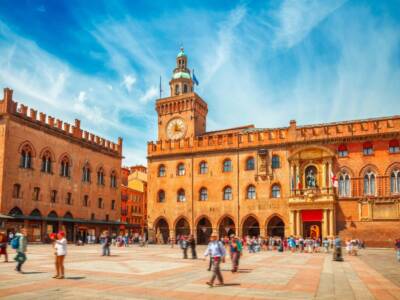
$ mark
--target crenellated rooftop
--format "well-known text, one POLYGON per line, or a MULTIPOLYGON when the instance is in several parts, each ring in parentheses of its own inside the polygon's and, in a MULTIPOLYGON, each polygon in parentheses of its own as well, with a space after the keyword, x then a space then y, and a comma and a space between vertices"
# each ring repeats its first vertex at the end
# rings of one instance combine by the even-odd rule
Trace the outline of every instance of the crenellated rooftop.
POLYGON ((226 150, 230 148, 239 149, 262 147, 273 147, 285 144, 305 143, 326 141, 328 143, 337 143, 350 140, 364 139, 373 138, 378 135, 383 136, 395 136, 400 137, 400 115, 395 116, 329 123, 301 126, 297 126, 296 120, 291 120, 288 127, 276 128, 255 128, 252 126, 239 127, 234 130, 209 132, 194 138, 187 138, 179 140, 170 140, 151 142, 148 143, 148 156, 153 156, 186 153, 205 152, 209 151, 226 150))
POLYGON ((47 115, 23 104, 19 104, 13 100, 13 90, 5 87, 4 92, 4 96, 2 100, 0 100, 0 114, 9 114, 23 119, 32 123, 49 129, 56 133, 62 134, 85 144, 89 146, 95 146, 110 153, 117 155, 122 156, 122 145, 123 141, 121 137, 119 138, 117 144, 111 141, 84 130, 81 129, 80 119, 75 119, 73 126, 71 124, 47 115))

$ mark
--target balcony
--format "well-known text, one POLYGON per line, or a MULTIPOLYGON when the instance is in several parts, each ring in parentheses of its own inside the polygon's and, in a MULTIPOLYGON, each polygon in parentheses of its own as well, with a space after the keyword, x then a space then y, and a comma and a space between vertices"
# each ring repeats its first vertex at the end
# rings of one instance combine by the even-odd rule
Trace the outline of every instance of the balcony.
POLYGON ((291 191, 291 195, 289 198, 289 206, 306 205, 311 205, 315 206, 324 205, 328 204, 333 205, 336 199, 336 193, 334 188, 330 187, 326 188, 316 188, 300 189, 296 189, 291 191))

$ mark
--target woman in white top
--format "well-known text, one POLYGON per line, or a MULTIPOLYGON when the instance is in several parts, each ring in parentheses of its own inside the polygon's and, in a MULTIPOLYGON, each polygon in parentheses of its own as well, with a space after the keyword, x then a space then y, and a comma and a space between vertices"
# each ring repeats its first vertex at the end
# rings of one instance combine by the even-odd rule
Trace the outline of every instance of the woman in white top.
POLYGON ((56 272, 57 274, 52 278, 60 279, 64 279, 64 260, 67 253, 67 241, 65 238, 65 233, 61 230, 57 235, 56 240, 54 235, 53 238, 52 236, 54 242, 55 254, 55 260, 56 272))

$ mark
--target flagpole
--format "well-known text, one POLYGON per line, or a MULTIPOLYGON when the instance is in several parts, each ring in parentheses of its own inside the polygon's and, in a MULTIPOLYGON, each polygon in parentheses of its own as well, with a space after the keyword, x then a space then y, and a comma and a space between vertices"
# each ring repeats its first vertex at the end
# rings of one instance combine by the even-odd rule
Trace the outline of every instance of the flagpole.
POLYGON ((162 86, 161 81, 162 83, 162 78, 160 74, 159 90, 159 95, 160 95, 159 97, 161 100, 162 96, 162 86))

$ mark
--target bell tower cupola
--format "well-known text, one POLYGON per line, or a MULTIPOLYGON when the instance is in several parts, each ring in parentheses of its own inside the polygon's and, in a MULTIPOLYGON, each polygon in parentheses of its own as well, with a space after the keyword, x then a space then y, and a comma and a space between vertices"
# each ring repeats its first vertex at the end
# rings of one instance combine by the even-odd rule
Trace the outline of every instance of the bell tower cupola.
POLYGON ((176 66, 173 72, 172 78, 170 82, 170 96, 175 96, 193 92, 193 82, 190 71, 187 66, 188 59, 183 47, 181 47, 179 52, 176 58, 176 66))

